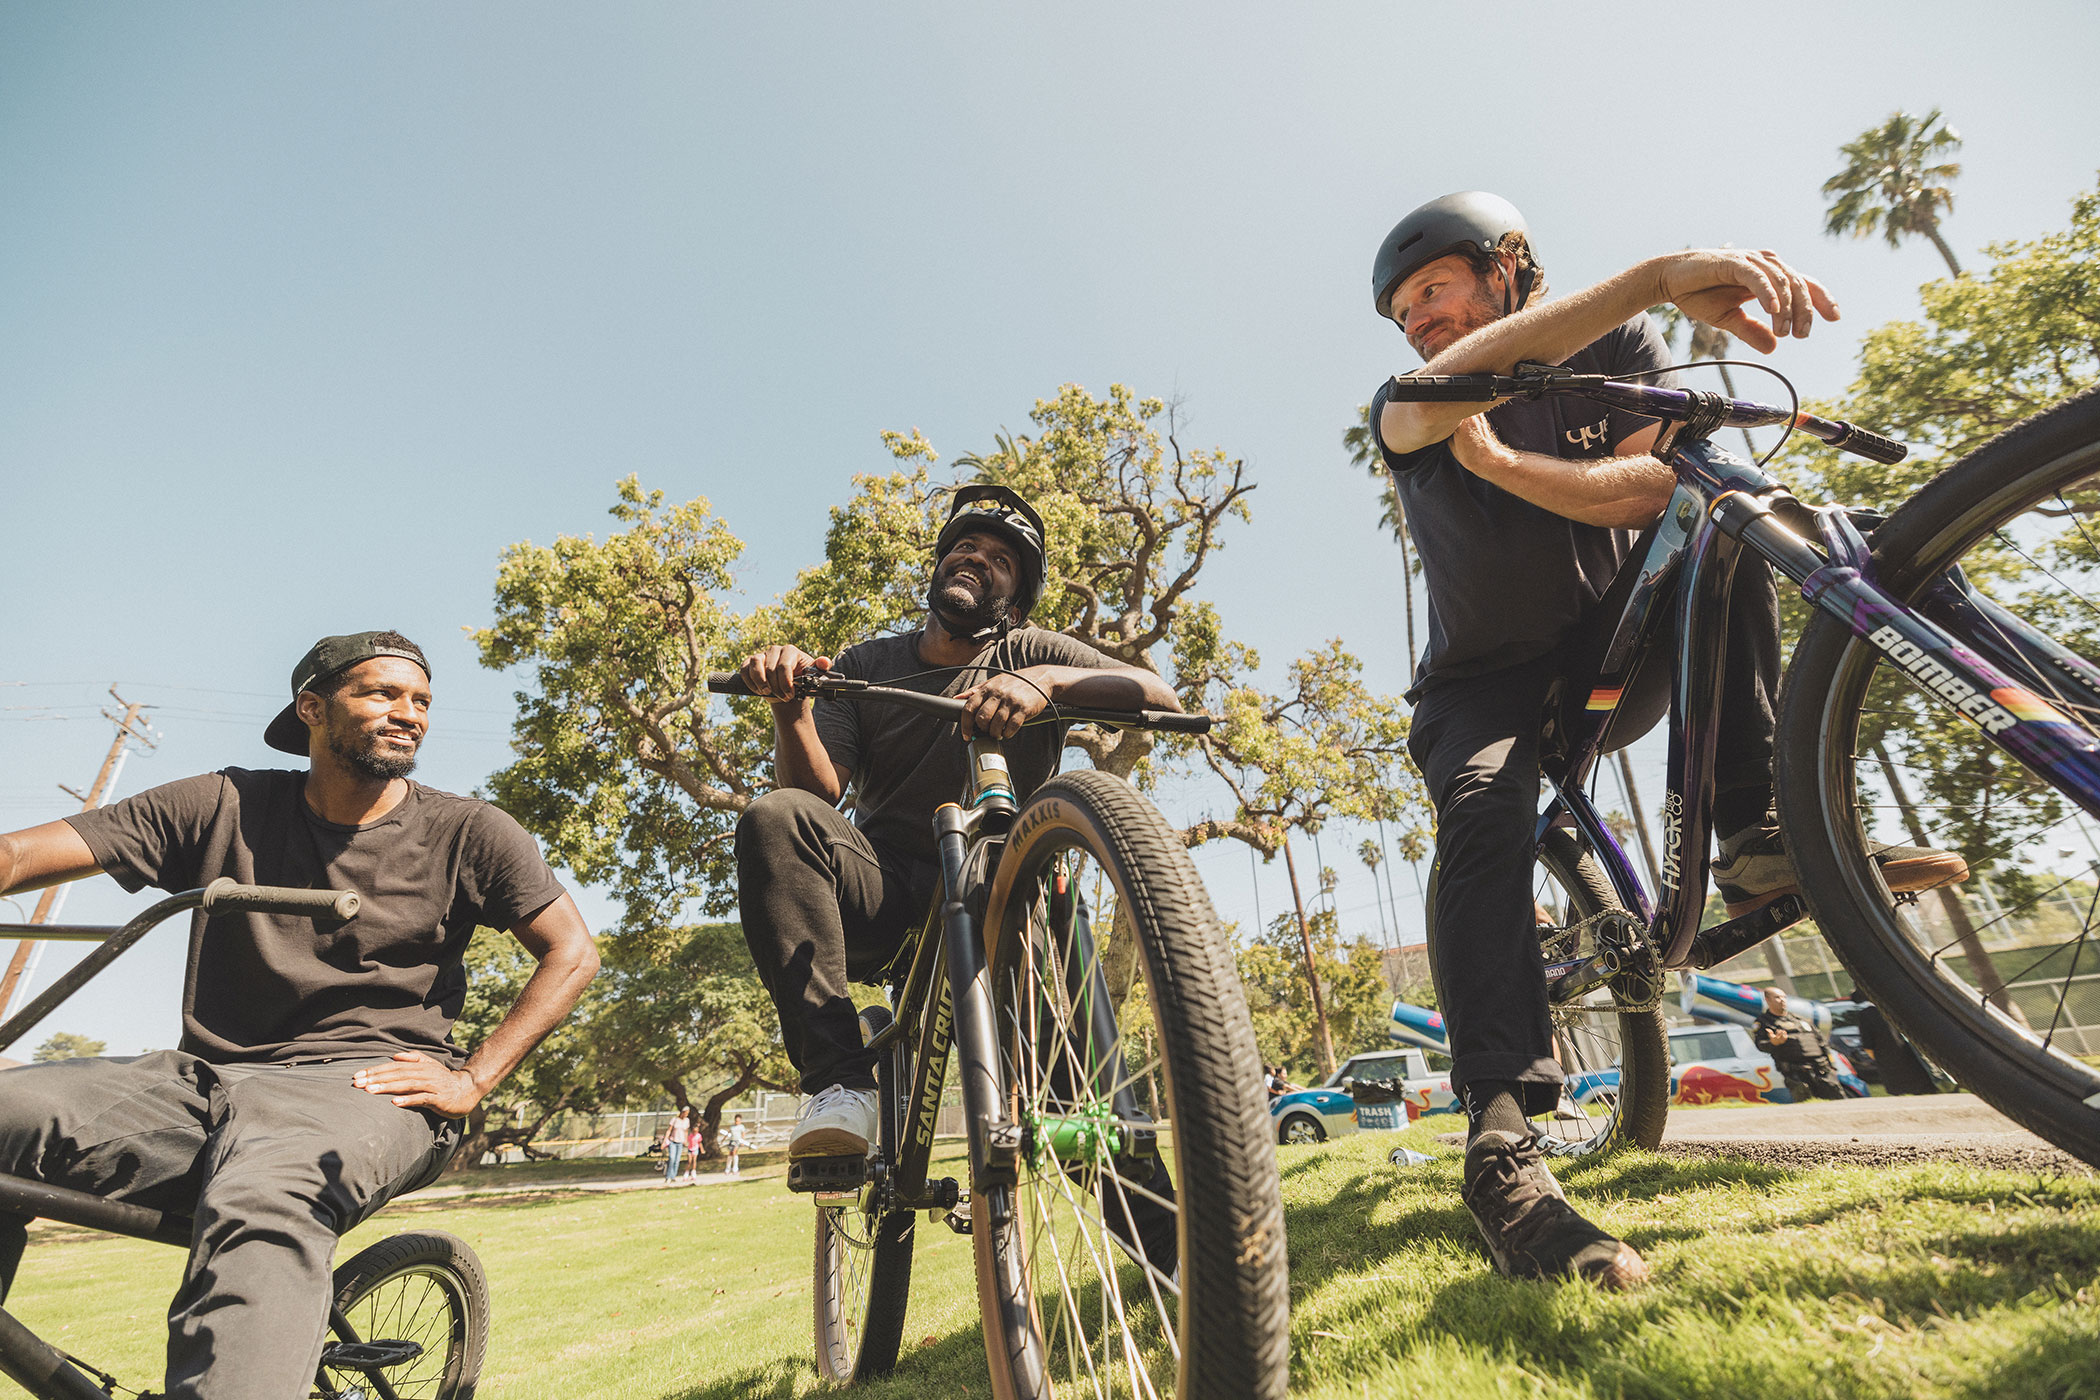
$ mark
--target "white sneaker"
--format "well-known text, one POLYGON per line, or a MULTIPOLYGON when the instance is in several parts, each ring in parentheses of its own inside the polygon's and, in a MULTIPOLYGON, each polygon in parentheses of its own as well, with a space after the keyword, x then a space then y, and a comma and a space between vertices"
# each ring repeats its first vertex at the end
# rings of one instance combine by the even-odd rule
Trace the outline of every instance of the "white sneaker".
POLYGON ((791 1157, 849 1156, 864 1155, 877 1131, 877 1095, 873 1089, 854 1089, 836 1085, 825 1088, 804 1105, 787 1149, 791 1157))

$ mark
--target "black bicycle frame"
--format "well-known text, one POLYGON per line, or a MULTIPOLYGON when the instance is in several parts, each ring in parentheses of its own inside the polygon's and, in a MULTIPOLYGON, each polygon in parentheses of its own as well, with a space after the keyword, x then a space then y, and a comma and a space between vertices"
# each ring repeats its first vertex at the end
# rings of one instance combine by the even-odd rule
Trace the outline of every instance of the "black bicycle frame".
MULTIPOLYGON (((1570 821, 1585 835, 1624 906, 1642 919, 1666 969, 1690 965, 1705 898, 1704 854, 1710 837, 1714 766, 1731 584, 1744 549, 1758 556, 1944 704, 1973 721, 1992 741, 2095 817, 2100 817, 2100 742, 2037 690, 2075 707, 2100 704, 2100 672, 1975 591, 1953 570, 1922 591, 1915 609, 1891 597, 1877 582, 1868 543, 1842 507, 1802 507, 1773 476, 1701 439, 1665 452, 1679 483, 1644 557, 1625 566, 1640 571, 1564 752, 1542 765, 1555 795, 1540 817, 1539 838, 1555 823, 1570 821), (1660 890, 1653 900, 1584 789, 1627 683, 1655 644, 1673 634, 1677 640, 1670 688, 1668 772, 1664 799, 1660 890), (1814 546, 1775 514, 1775 504, 1789 521, 1809 522, 1818 537, 1814 546)), ((1580 392, 1629 408, 1682 419, 1685 400, 1711 397, 1615 384, 1580 392)), ((1733 412, 1725 420, 1771 421, 1733 412)))

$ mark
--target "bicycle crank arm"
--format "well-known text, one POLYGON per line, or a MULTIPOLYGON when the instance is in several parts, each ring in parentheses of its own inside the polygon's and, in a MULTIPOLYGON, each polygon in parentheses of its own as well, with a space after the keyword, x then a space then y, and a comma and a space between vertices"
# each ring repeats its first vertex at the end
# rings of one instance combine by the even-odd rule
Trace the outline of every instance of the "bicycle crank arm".
POLYGON ((1784 895, 1758 910, 1698 932, 1692 940, 1687 965, 1704 971, 1737 956, 1809 916, 1804 899, 1798 892, 1784 895))

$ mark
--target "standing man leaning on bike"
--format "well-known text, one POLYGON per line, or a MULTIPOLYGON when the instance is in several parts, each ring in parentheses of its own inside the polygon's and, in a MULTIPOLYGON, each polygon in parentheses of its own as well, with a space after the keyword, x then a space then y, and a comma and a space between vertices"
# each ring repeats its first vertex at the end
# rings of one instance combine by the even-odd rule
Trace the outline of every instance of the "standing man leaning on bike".
MULTIPOLYGON (((9 1070, 0 1084, 0 1171, 195 1218, 188 1269, 170 1310, 166 1383, 169 1400, 281 1400, 310 1393, 328 1321, 335 1240, 397 1195, 433 1180, 459 1145, 459 1123, 571 1009, 599 966, 594 944, 577 909, 522 828, 498 808, 409 780, 430 719, 429 667, 420 649, 396 632, 323 638, 293 670, 292 701, 264 732, 271 747, 310 759, 309 771, 228 769, 163 785, 108 806, 0 837, 0 894, 107 872, 127 889, 189 890, 226 876, 246 884, 358 890, 362 910, 347 923, 258 913, 196 914, 191 929, 179 1048, 135 1057, 76 1059, 9 1070), (478 924, 509 929, 539 962, 514 1007, 470 1057, 448 1038, 467 989, 462 953, 478 924)), ((11 1283, 27 1238, 20 1218, 0 1216, 0 1298, 11 1283)))
MULTIPOLYGON (((1454 1059, 1452 1078, 1470 1120, 1463 1193, 1497 1269, 1512 1276, 1576 1275, 1610 1288, 1634 1286, 1648 1273, 1637 1252, 1587 1221, 1568 1205, 1529 1132, 1528 1115, 1551 1111, 1561 1092, 1531 890, 1543 706, 1581 624, 1628 555, 1634 532, 1656 520, 1674 491, 1673 471, 1653 456, 1657 422, 1573 397, 1476 405, 1391 401, 1383 385, 1371 405, 1371 425, 1423 563, 1429 596, 1429 644, 1413 682, 1410 748, 1438 812, 1432 963, 1454 1059)), ((1516 208, 1490 193, 1447 195, 1412 212, 1385 237, 1373 266, 1374 307, 1401 327, 1430 374, 1509 373, 1523 360, 1626 379, 1665 366, 1665 344, 1644 310, 1665 301, 1763 352, 1839 313, 1824 289, 1768 251, 1692 250, 1651 258, 1565 299, 1543 304, 1545 279, 1516 208)), ((1717 883, 1732 917, 1753 911, 1797 887, 1771 808, 1774 710, 1780 667, 1776 595, 1768 569, 1754 560, 1739 568, 1733 593, 1716 770, 1717 883)), ((1883 848, 1884 875, 1897 891, 1942 881, 1945 859, 1932 852, 1883 848)))
POLYGON ((786 1049, 809 1099, 789 1143, 790 1157, 863 1155, 877 1132, 874 1056, 866 1050, 847 981, 876 977, 927 914, 940 873, 931 816, 960 793, 966 776, 966 738, 979 733, 1004 741, 1016 798, 1022 801, 1055 771, 1065 732, 1059 723, 1021 728, 1055 700, 1077 706, 1180 711, 1177 697, 1158 675, 1121 664, 1071 636, 1025 625, 1048 579, 1043 524, 1031 506, 1007 487, 980 484, 959 488, 935 548, 925 624, 916 632, 858 642, 832 661, 784 644, 768 647, 745 660, 741 675, 752 692, 774 701, 776 790, 754 801, 740 817, 735 836, 743 928, 758 970, 779 1012, 786 1049), (794 694, 795 676, 814 668, 865 681, 957 697, 967 705, 959 724, 896 707, 818 706, 794 694), (850 788, 854 797, 850 822, 838 806, 850 788))

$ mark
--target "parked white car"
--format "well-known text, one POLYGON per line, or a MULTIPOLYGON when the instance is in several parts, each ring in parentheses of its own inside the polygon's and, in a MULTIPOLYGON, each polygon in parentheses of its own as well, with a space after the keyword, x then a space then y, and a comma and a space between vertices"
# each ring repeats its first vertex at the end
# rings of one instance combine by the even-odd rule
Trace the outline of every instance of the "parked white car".
POLYGON ((1270 1109, 1279 1143, 1315 1142, 1363 1130, 1399 1129, 1424 1112, 1454 1112, 1448 1076, 1449 1062, 1444 1056, 1415 1047, 1362 1053, 1344 1062, 1323 1086, 1286 1093, 1271 1100, 1270 1109), (1403 1085, 1403 1100, 1357 1104, 1343 1085, 1350 1079, 1397 1081, 1403 1085))

